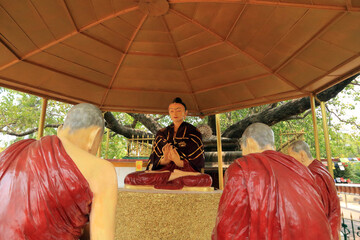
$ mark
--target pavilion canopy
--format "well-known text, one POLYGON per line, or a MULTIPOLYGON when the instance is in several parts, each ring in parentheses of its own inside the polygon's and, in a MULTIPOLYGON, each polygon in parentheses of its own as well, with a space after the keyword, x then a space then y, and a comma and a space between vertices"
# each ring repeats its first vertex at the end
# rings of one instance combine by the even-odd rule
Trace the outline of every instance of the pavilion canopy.
POLYGON ((0 86, 6 87, 70 103, 89 102, 99 106, 104 110, 115 111, 153 113, 166 113, 168 104, 175 96, 183 97, 192 115, 206 115, 303 96, 319 92, 360 71, 360 1, 356 0, 195 0, 51 0, 0 0, 0 86))

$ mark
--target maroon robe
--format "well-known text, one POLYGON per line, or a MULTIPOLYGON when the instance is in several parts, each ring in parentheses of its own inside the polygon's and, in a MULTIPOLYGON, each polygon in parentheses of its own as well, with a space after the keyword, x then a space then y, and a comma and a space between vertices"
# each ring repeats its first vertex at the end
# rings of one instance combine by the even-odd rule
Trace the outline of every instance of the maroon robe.
POLYGON ((55 136, 47 136, 38 141, 32 139, 19 141, 10 146, 0 154, 0 240, 73 240, 78 239, 81 235, 83 227, 87 223, 91 207, 92 193, 86 180, 73 161, 67 154, 61 143, 60 139, 55 136))
POLYGON ((153 148, 152 152, 149 159, 148 170, 168 170, 173 171, 174 169, 178 169, 183 171, 200 172, 204 165, 205 160, 204 155, 204 150, 201 133, 197 130, 198 129, 191 124, 184 122, 180 125, 175 137, 174 134, 174 124, 171 125, 158 131, 154 141, 153 148), (160 159, 163 155, 162 149, 168 142, 175 147, 179 155, 181 160, 184 161, 184 167, 180 167, 176 166, 176 164, 172 162, 165 166, 159 164, 160 159))
POLYGON ((326 240, 332 239, 330 226, 325 214, 321 197, 319 193, 319 189, 315 182, 314 178, 309 169, 291 157, 274 151, 263 151, 265 152, 254 154, 250 154, 238 159, 228 168, 225 178, 226 185, 219 203, 218 214, 216 221, 216 225, 213 231, 212 239, 226 240, 231 239, 248 239, 257 240, 261 239, 284 240, 303 240, 307 239, 326 240))
POLYGON ((341 216, 340 202, 337 193, 334 181, 330 174, 326 168, 321 162, 317 160, 313 160, 313 161, 308 167, 313 174, 315 178, 316 182, 320 188, 322 197, 324 201, 325 211, 329 221, 330 225, 332 231, 333 239, 339 239, 340 226, 341 216))

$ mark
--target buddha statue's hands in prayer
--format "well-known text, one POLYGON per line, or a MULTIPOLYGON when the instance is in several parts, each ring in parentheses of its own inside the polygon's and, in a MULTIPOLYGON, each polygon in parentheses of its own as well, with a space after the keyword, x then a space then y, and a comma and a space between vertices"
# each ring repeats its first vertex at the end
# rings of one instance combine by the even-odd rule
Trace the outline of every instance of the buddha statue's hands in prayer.
POLYGON ((162 165, 166 165, 170 163, 171 162, 170 155, 171 144, 167 143, 169 144, 167 144, 162 148, 163 154, 163 155, 160 160, 160 164, 162 165))
POLYGON ((179 167, 184 167, 184 162, 181 160, 179 155, 175 147, 174 146, 170 146, 169 155, 169 156, 171 160, 172 161, 179 167))

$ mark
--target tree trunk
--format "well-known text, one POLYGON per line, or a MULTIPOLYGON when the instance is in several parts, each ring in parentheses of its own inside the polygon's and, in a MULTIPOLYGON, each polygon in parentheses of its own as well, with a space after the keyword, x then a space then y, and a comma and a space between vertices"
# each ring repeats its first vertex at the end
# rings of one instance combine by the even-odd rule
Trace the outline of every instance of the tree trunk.
MULTIPOLYGON (((287 119, 291 116, 297 115, 302 113, 311 108, 309 96, 304 98, 293 100, 275 108, 267 109, 259 113, 250 116, 232 125, 226 129, 222 135, 222 137, 233 138, 240 138, 245 130, 249 125, 253 123, 260 122, 271 126, 279 122, 287 119)), ((317 97, 320 101, 324 101, 325 102, 333 98, 346 87, 349 83, 355 79, 359 75, 357 75, 343 81, 332 87, 318 94, 317 97)), ((316 105, 320 105, 317 102, 316 105)))
POLYGON ((107 127, 116 133, 122 135, 127 138, 132 138, 132 136, 137 137, 137 136, 140 137, 148 135, 152 135, 147 132, 135 129, 121 125, 119 123, 111 112, 107 112, 104 114, 104 118, 106 122, 106 127, 107 127))
POLYGON ((208 124, 212 130, 214 136, 216 136, 216 122, 215 115, 212 115, 208 116, 208 124))

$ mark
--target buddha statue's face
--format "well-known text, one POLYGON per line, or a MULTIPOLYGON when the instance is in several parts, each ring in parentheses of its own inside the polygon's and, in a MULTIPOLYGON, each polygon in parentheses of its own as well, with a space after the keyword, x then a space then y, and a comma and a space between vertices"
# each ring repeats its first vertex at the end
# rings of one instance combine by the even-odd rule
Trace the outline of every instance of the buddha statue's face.
POLYGON ((171 118, 175 125, 176 124, 180 124, 184 121, 186 116, 187 116, 187 112, 182 104, 178 103, 171 103, 169 106, 169 114, 171 118))

